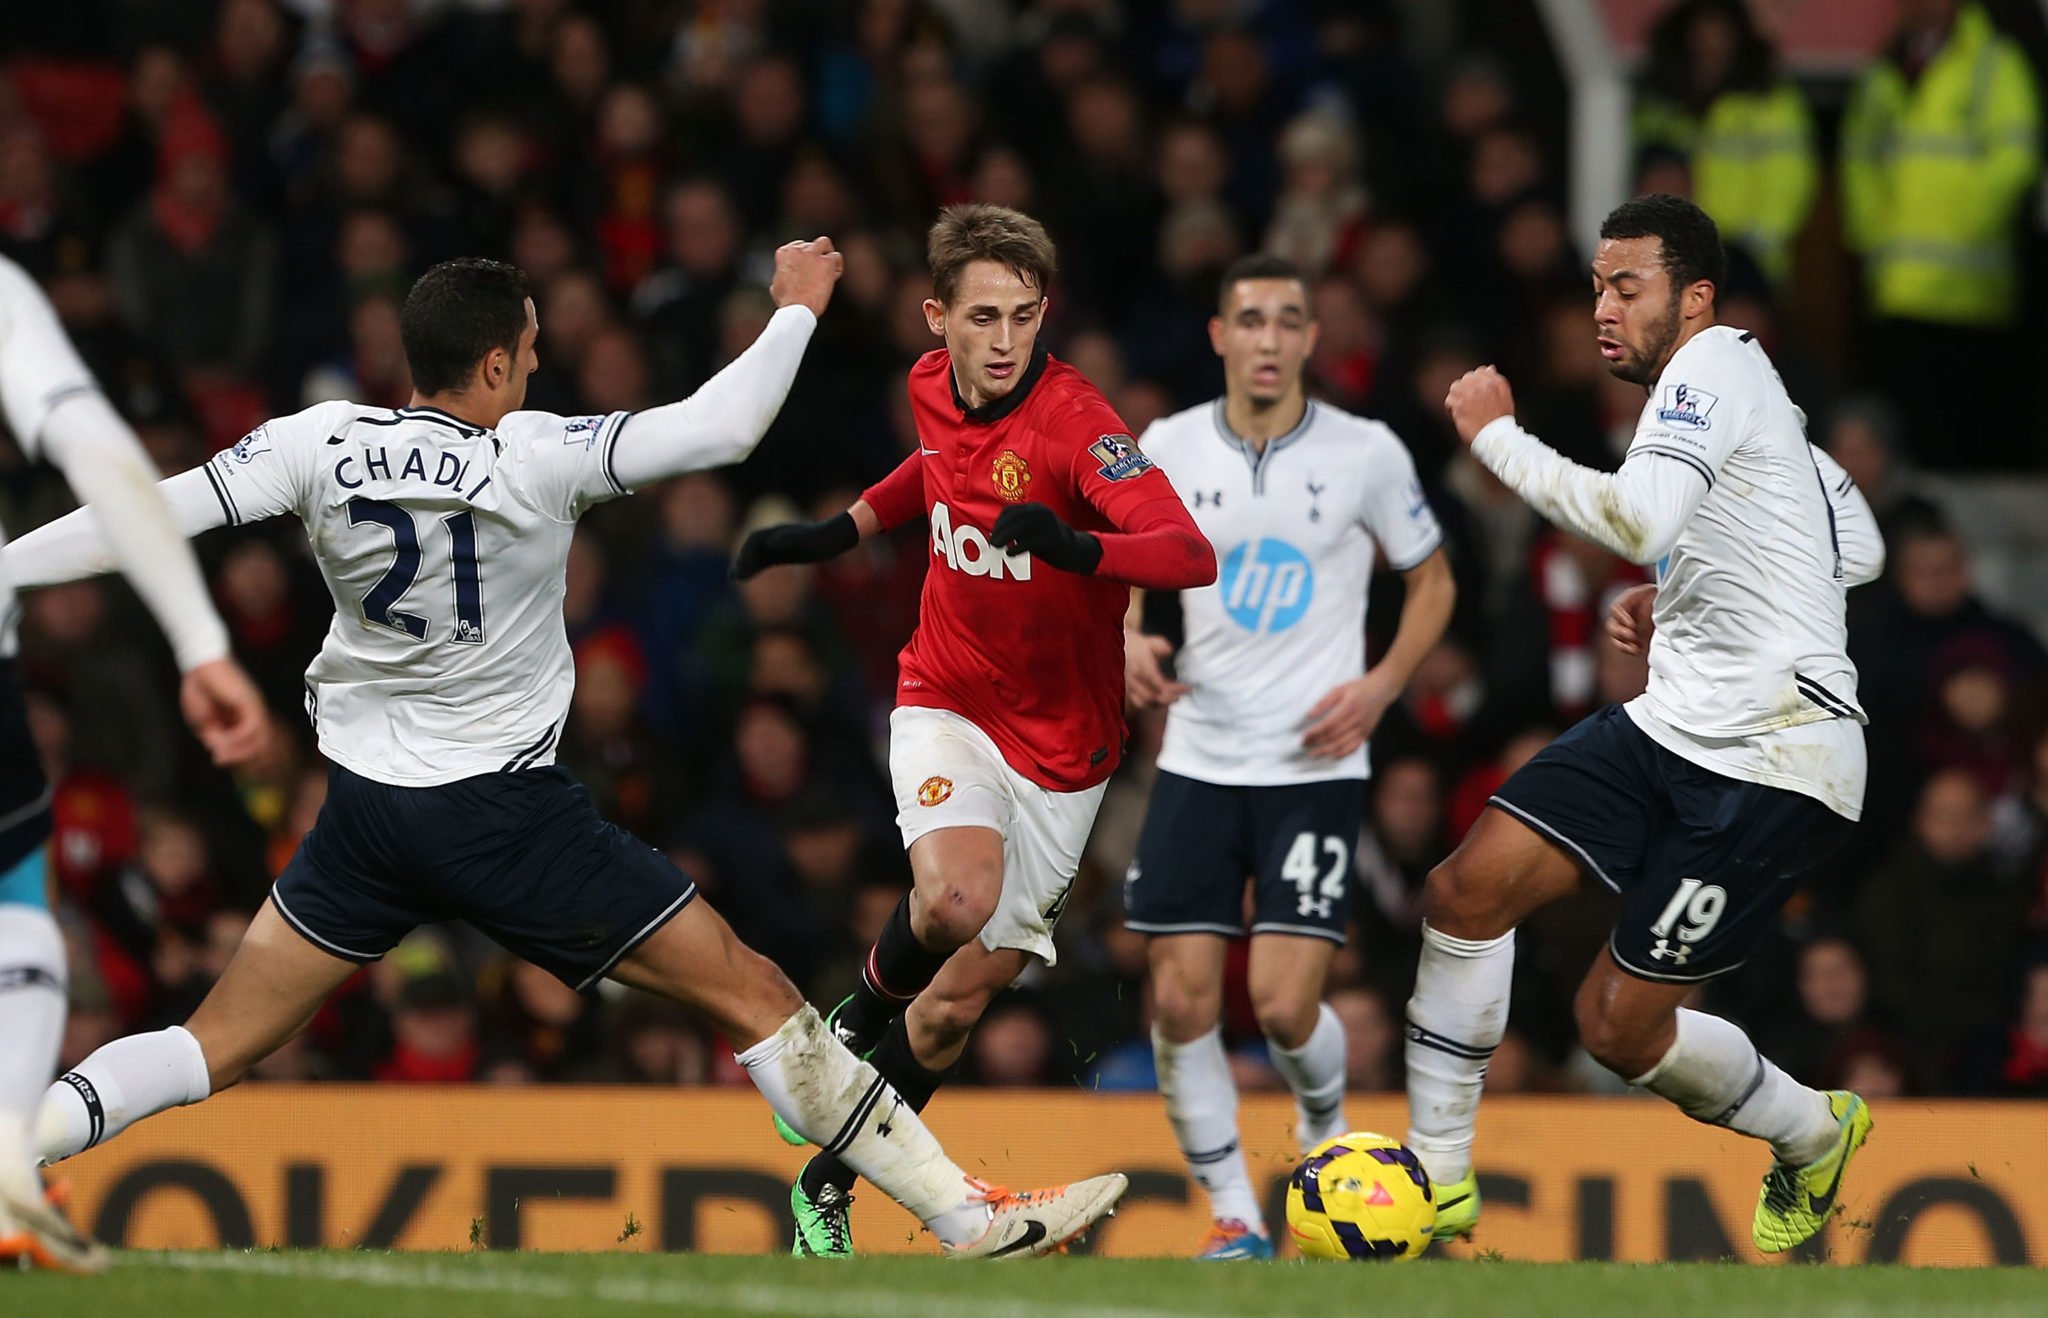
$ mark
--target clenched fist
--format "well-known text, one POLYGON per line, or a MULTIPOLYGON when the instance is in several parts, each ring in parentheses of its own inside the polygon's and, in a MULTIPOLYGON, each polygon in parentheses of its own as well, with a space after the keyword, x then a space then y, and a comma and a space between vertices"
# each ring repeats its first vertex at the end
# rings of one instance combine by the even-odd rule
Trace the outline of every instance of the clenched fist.
POLYGON ((775 272, 770 288, 771 296, 778 307, 800 305, 807 307, 816 315, 822 315, 832 296, 833 287, 843 273, 844 261, 829 237, 820 237, 814 240, 790 242, 777 249, 775 256, 775 272))
POLYGON ((1461 441, 1469 446, 1486 425, 1499 418, 1513 416, 1515 408, 1511 387, 1496 368, 1489 365, 1468 372, 1451 385, 1445 403, 1461 441))

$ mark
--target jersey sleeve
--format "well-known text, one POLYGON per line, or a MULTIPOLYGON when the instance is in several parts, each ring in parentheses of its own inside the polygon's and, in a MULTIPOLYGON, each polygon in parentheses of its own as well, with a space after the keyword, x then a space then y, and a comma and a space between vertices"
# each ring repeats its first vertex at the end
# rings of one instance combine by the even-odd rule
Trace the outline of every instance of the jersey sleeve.
POLYGON ((234 445, 214 455, 201 468, 221 508, 227 525, 236 526, 303 510, 320 449, 348 420, 352 411, 347 403, 323 403, 290 416, 272 419, 256 427, 234 445))
POLYGON ((866 488, 860 497, 875 514, 882 529, 888 531, 912 521, 926 512, 921 452, 911 452, 890 474, 866 488))
POLYGON ((1738 445, 1756 429, 1761 398, 1759 371, 1769 366, 1734 343, 1702 343, 1697 351, 1681 350, 1658 381, 1619 472, 1608 474, 1574 464, 1522 429, 1510 415, 1487 424, 1472 440, 1472 454, 1543 516, 1639 565, 1654 563, 1672 548, 1738 445))
POLYGON ((1406 572, 1422 563, 1442 544, 1443 534, 1422 487, 1408 449, 1390 431, 1372 436, 1360 517, 1394 570, 1406 572))
POLYGON ((616 444, 629 412, 619 411, 604 415, 566 417, 544 412, 521 412, 508 415, 497 428, 502 441, 513 449, 525 496, 545 515, 562 522, 573 522, 595 505, 628 492, 615 467, 616 444))
POLYGON ((1639 565, 1653 564, 1671 549, 1710 489, 1697 464, 1653 456, 1625 461, 1618 472, 1606 473, 1575 464, 1521 428, 1512 416, 1499 417, 1481 429, 1470 445, 1474 457, 1546 519, 1639 565))
POLYGON ((1180 500, 1166 474, 1146 455, 1108 403, 1091 399, 1072 408, 1057 421, 1055 438, 1069 455, 1071 478, 1080 497, 1115 526, 1125 526, 1137 507, 1157 499, 1180 500))
POLYGON ((1192 519, 1165 473, 1146 457, 1106 401, 1087 400, 1060 418, 1055 442, 1064 444, 1070 456, 1070 475, 1081 498, 1117 530, 1096 535, 1103 552, 1095 573, 1101 577, 1150 590, 1185 589, 1210 584, 1216 577, 1215 553, 1192 519))

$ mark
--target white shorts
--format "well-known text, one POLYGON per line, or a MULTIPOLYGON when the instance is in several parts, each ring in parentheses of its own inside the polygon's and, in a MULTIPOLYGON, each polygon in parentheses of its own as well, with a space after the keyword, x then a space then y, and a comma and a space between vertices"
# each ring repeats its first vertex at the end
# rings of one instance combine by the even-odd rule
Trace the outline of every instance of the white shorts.
POLYGON ((979 937, 987 949, 1013 948, 1029 952, 1051 965, 1057 961, 1052 934, 1074 879, 1107 783, 1076 792, 1058 793, 1026 779, 1007 764, 992 739, 968 719, 948 710, 899 706, 891 715, 890 774, 899 811, 897 819, 907 849, 924 835, 945 828, 972 826, 993 828, 1004 836, 1004 885, 996 908, 979 937))

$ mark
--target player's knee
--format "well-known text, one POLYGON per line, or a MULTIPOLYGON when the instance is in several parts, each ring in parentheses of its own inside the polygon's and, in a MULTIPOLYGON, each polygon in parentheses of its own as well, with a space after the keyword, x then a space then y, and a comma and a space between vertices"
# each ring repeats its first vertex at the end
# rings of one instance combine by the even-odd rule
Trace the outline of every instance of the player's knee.
POLYGON ((1260 1029, 1269 1042, 1288 1049, 1297 1049, 1307 1042, 1317 1023, 1319 1000, 1294 988, 1264 989, 1254 986, 1252 993, 1252 1004, 1260 1029))
POLYGON ((1190 983, 1178 976, 1158 976, 1153 983, 1153 1014, 1160 1031, 1173 1043, 1186 1043, 1204 1034, 1216 1025, 1220 1016, 1220 986, 1204 986, 1190 983))
POLYGON ((1590 1056, 1608 1070, 1628 1080, 1643 1075, 1656 1065, 1657 1056, 1647 1056, 1649 1035, 1638 1023, 1623 1019, 1607 1009, 1598 994, 1582 989, 1575 1002, 1575 1020, 1581 1045, 1590 1056))
POLYGON ((1498 884, 1464 860, 1462 852, 1455 852, 1431 870, 1426 880, 1423 899, 1424 917, 1431 926, 1440 932, 1456 938, 1488 939, 1500 936, 1507 929, 1496 927, 1502 922, 1498 884))
POLYGON ((1001 873, 999 865, 990 873, 979 873, 947 879, 920 889, 913 907, 913 930, 926 948, 933 951, 949 951, 965 945, 977 937, 995 911, 1001 893, 1001 873))

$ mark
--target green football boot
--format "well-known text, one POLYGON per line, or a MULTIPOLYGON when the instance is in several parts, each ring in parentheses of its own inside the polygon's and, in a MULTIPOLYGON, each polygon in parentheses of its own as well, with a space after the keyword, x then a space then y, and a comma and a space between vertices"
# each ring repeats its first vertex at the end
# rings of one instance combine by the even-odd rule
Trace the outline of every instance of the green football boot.
POLYGON ((796 1257, 821 1258, 851 1258, 854 1254, 851 1237, 850 1218, 851 1195, 836 1185, 826 1183, 815 1198, 805 1192, 800 1178, 791 1190, 791 1204, 795 1219, 795 1237, 791 1253, 796 1257))
POLYGON ((1469 1240, 1478 1224, 1481 1206, 1481 1200, 1476 1172, 1468 1171, 1467 1175, 1455 1182, 1444 1184, 1432 1182, 1432 1193, 1436 1203, 1436 1221, 1432 1236, 1435 1242, 1446 1242, 1456 1239, 1469 1240))
POLYGON ((1777 1161, 1764 1177, 1753 1224, 1753 1240, 1758 1249, 1767 1253, 1781 1253, 1800 1245, 1818 1233, 1838 1207, 1838 1195, 1846 1166, 1870 1134, 1874 1122, 1864 1101, 1852 1092, 1837 1090, 1825 1095, 1839 1127, 1835 1145, 1826 1155, 1812 1163, 1796 1167, 1777 1161))

